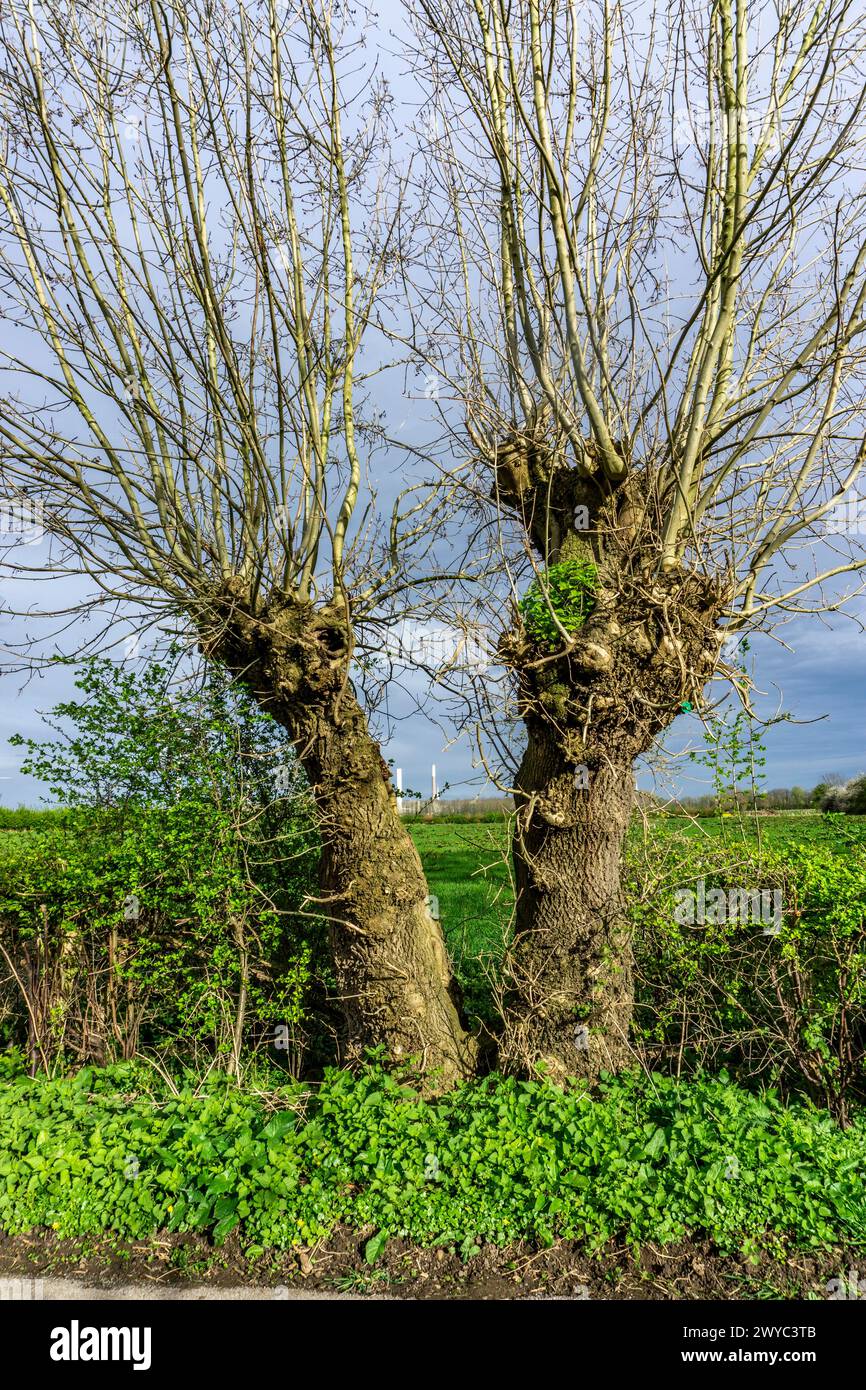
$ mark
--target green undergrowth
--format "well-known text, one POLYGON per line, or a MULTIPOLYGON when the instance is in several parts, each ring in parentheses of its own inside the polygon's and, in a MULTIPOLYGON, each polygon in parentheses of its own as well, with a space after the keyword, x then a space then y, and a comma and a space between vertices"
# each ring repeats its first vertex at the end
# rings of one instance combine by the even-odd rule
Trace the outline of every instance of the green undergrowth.
POLYGON ((164 1230, 211 1232, 217 1244, 236 1228, 249 1253, 313 1242, 343 1222, 369 1235, 368 1257, 374 1261, 389 1236, 403 1236, 422 1244, 448 1244, 469 1255, 481 1241, 578 1239, 597 1250, 613 1237, 636 1246, 704 1234, 729 1254, 787 1242, 812 1247, 866 1243, 866 1118, 859 1115, 845 1132, 819 1109, 750 1093, 721 1075, 680 1082, 661 1076, 628 1075, 605 1080, 595 1097, 537 1082, 488 1077, 435 1100, 422 1100, 412 1084, 372 1065, 358 1076, 332 1069, 314 1089, 295 1083, 253 1093, 214 1073, 205 1083, 190 1076, 170 1085, 141 1064, 123 1064, 62 1079, 27 1078, 12 1057, 0 1082, 0 1228, 11 1235, 48 1227, 64 1238, 109 1232, 137 1240, 164 1230))

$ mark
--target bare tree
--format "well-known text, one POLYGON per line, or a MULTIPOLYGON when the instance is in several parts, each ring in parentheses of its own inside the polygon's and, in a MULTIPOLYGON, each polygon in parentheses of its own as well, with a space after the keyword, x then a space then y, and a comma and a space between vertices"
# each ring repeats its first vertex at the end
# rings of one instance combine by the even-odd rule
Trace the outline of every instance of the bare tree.
POLYGON ((412 492, 380 524, 363 454, 376 442, 360 416, 367 375, 380 369, 375 351, 361 351, 400 265, 400 188, 389 187, 382 143, 389 97, 364 54, 363 16, 317 0, 91 0, 12 0, 3 10, 0 44, 0 279, 5 327, 0 432, 6 505, 42 506, 52 551, 42 574, 82 576, 106 613, 132 602, 148 614, 179 616, 208 656, 229 668, 288 732, 312 787, 322 823, 321 908, 330 921, 337 980, 351 1049, 383 1043, 393 1059, 415 1054, 447 1084, 472 1069, 474 1046, 464 1030, 440 927, 431 917, 422 865, 397 812, 389 773, 352 682, 359 629, 408 610, 430 542, 430 499, 412 492))
POLYGON ((866 564, 858 527, 839 523, 865 463, 866 226, 863 181, 866 27, 862 7, 847 0, 795 0, 784 7, 747 0, 665 6, 572 0, 414 0, 413 11, 431 170, 442 206, 421 274, 440 305, 443 340, 438 367, 462 409, 467 496, 486 509, 505 575, 488 611, 510 590, 514 601, 499 646, 525 732, 513 846, 518 896, 503 1063, 589 1077, 628 1060, 633 971, 621 895, 621 850, 633 803, 633 765, 682 711, 701 710, 708 680, 728 676, 745 702, 750 688, 723 645, 741 633, 840 608, 861 583, 844 583, 866 564))

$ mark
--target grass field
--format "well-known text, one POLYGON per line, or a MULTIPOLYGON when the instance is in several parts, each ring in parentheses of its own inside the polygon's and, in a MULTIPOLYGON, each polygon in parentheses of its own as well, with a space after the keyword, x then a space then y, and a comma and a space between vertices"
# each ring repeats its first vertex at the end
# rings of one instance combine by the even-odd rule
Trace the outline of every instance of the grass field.
MULTIPOLYGON (((443 820, 410 822, 410 831, 422 860, 432 895, 437 899, 444 935, 471 1014, 487 1019, 491 1011, 490 988, 509 931, 513 904, 513 892, 508 860, 509 822, 505 820, 478 823, 443 820)), ((866 817, 827 816, 811 812, 782 813, 742 819, 735 815, 698 818, 655 816, 644 822, 635 817, 630 834, 633 842, 645 835, 652 837, 681 836, 693 841, 708 840, 754 845, 759 836, 767 847, 784 843, 825 843, 842 852, 845 845, 866 843, 866 817)))
POLYGON ((490 993, 492 973, 502 955, 512 913, 513 895, 507 858, 508 836, 506 821, 485 823, 451 822, 415 822, 409 827, 423 863, 431 895, 436 899, 449 952, 465 995, 468 1013, 486 1019, 491 1012, 490 993))
MULTIPOLYGON (((504 818, 501 822, 481 823, 437 821, 411 823, 410 830, 427 874, 431 892, 438 900, 443 928, 455 958, 500 950, 514 901, 507 860, 509 824, 504 818)), ((646 823, 646 833, 655 836, 678 834, 697 840, 703 838, 754 841, 759 834, 767 844, 793 841, 834 844, 838 848, 847 843, 866 843, 866 817, 825 816, 809 812, 790 812, 742 820, 734 816, 696 818, 655 816, 646 823)), ((635 839, 645 833, 642 821, 634 820, 631 834, 635 839)))

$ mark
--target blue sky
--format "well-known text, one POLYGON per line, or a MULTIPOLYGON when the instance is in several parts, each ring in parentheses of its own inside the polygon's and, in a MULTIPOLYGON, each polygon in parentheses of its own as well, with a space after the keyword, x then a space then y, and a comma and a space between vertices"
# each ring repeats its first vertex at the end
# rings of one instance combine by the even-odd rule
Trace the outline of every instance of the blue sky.
MULTIPOLYGON (((798 620, 783 632, 791 652, 770 639, 759 637, 752 642, 753 677, 758 693, 754 704, 765 720, 784 713, 789 719, 768 728, 760 737, 766 745, 766 788, 800 785, 809 788, 833 773, 845 778, 866 770, 866 637, 853 622, 837 614, 830 616, 826 624, 815 618, 798 620)), ((687 731, 696 742, 700 740, 700 725, 696 719, 682 718, 676 722, 667 741, 672 748, 682 746, 687 731)), ((699 767, 685 768, 679 785, 683 791, 699 794, 709 789, 706 784, 709 774, 699 767)), ((851 613, 863 613, 863 604, 853 603, 851 613)))

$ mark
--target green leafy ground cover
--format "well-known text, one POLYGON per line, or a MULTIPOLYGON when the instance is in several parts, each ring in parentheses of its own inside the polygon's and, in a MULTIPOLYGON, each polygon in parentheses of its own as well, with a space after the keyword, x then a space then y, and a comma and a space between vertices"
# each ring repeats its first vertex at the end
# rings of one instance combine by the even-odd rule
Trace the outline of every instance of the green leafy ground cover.
POLYGON ((311 1243, 342 1223, 369 1233, 371 1261, 391 1235, 456 1246, 469 1255, 481 1240, 500 1246, 521 1238, 547 1243, 574 1237, 597 1249, 614 1236, 635 1244, 676 1241, 686 1235, 705 1234, 724 1252, 756 1250, 783 1236, 804 1247, 866 1243, 866 1122, 859 1116, 846 1132, 809 1104, 784 1104, 772 1092, 758 1097, 718 1075, 679 1083, 667 1077, 630 1075, 608 1080, 595 1098, 549 1085, 490 1077, 436 1100, 422 1100, 414 1087, 373 1065, 358 1076, 332 1070, 317 1088, 285 1085, 261 1098, 220 1076, 171 1088, 136 1063, 83 1071, 71 1078, 30 1080, 11 1061, 0 1094, 0 1226, 12 1235, 42 1226, 69 1237, 108 1232, 138 1239, 160 1231, 209 1231, 218 1242, 237 1229, 251 1252, 311 1243))

